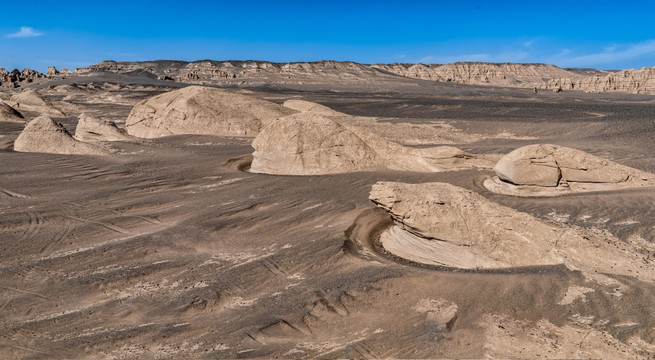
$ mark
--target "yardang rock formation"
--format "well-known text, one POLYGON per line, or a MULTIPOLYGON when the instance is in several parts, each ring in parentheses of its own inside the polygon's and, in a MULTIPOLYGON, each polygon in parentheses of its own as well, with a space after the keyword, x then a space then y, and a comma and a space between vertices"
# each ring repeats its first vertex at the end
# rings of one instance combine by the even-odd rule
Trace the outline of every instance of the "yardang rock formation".
POLYGON ((39 116, 27 124, 25 128, 14 142, 14 150, 20 152, 35 152, 59 154, 100 155, 104 155, 110 152, 104 148, 76 140, 71 135, 62 125, 45 116, 39 116))
POLYGON ((544 87, 548 89, 555 89, 560 88, 574 90, 580 90, 593 93, 608 92, 620 92, 640 94, 655 94, 655 67, 645 67, 637 70, 633 69, 624 70, 602 74, 597 74, 579 79, 566 77, 554 78, 546 82, 544 87))
POLYGON ((131 112, 126 122, 126 130, 129 135, 144 138, 152 138, 180 134, 212 135, 244 137, 254 137, 260 130, 264 126, 274 119, 294 113, 295 111, 274 103, 232 91, 208 87, 192 86, 162 94, 138 103, 131 112))
POLYGON ((85 114, 80 114, 76 129, 74 138, 81 141, 129 141, 133 139, 124 133, 123 131, 116 126, 114 122, 108 121, 104 121, 93 116, 85 114))
POLYGON ((654 68, 624 70, 616 72, 591 69, 566 69, 546 64, 465 62, 445 64, 405 64, 401 63, 368 65, 351 62, 320 61, 314 62, 276 63, 260 61, 216 61, 206 60, 191 62, 159 60, 161 61, 132 62, 103 61, 85 68, 78 68, 73 74, 83 74, 109 72, 124 74, 146 74, 159 79, 187 83, 201 83, 238 85, 245 84, 303 84, 337 79, 341 82, 358 83, 367 83, 378 80, 393 80, 393 76, 400 76, 413 79, 467 84, 549 89, 578 90, 593 92, 613 91, 643 94, 655 94, 655 72, 654 68))
POLYGON ((0 102, 0 121, 15 122, 24 122, 25 120, 22 114, 16 110, 12 107, 1 101, 0 102))
POLYGON ((377 205, 387 211, 395 223, 382 233, 377 241, 385 251, 399 258, 421 264, 471 270, 483 270, 530 266, 563 264, 571 268, 592 272, 602 272, 612 267, 616 273, 652 279, 654 272, 639 271, 645 261, 647 254, 641 253, 608 233, 601 233, 587 229, 575 229, 546 223, 532 216, 495 203, 474 192, 446 183, 409 184, 393 182, 377 182, 372 188, 369 199, 377 205))
POLYGON ((443 82, 451 82, 469 84, 524 87, 541 86, 545 80, 555 78, 563 78, 580 79, 586 77, 584 75, 552 65, 542 64, 493 63, 471 62, 457 62, 449 64, 374 64, 373 67, 406 77, 443 82))
POLYGON ((292 102, 287 104, 299 110, 308 109, 299 113, 280 118, 264 128, 254 140, 252 145, 255 150, 250 171, 260 173, 291 175, 316 175, 387 169, 422 172, 432 172, 489 166, 488 161, 479 159, 456 148, 448 146, 425 148, 410 148, 379 137, 367 129, 362 129, 353 125, 354 117, 336 112, 324 106, 307 102, 292 102))
POLYGON ((31 89, 12 95, 9 103, 14 107, 21 111, 29 111, 45 115, 56 117, 66 116, 59 108, 57 108, 54 102, 38 93, 36 90, 31 89))
POLYGON ((655 185, 655 175, 622 165, 575 149, 547 144, 538 144, 523 147, 515 150, 501 158, 493 169, 498 176, 484 182, 485 187, 491 191, 504 194, 522 196, 551 196, 569 193, 608 190, 655 185))

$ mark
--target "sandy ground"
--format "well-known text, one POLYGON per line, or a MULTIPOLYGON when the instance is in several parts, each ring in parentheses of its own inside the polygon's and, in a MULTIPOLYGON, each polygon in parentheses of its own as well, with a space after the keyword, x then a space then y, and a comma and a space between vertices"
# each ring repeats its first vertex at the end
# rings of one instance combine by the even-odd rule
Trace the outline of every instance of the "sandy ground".
MULTIPOLYGON (((650 188, 546 198, 519 198, 489 193, 480 182, 492 172, 472 170, 426 174, 387 171, 300 177, 247 173, 251 140, 205 136, 176 136, 137 143, 112 143, 118 154, 106 157, 17 153, 10 146, 24 125, 0 122, 0 358, 455 358, 641 358, 655 355, 655 286, 634 277, 603 273, 582 273, 557 265, 496 272, 452 272, 414 266, 379 253, 371 240, 390 222, 367 198, 375 181, 446 182, 475 191, 489 199, 548 222, 609 232, 628 243, 651 242, 655 239, 655 192, 650 188)), ((441 130, 445 124, 465 133, 490 135, 451 145, 473 153, 490 154, 506 153, 522 145, 540 142, 573 147, 643 170, 654 172, 655 97, 570 93, 533 95, 531 91, 444 85, 411 93, 391 89, 348 92, 319 89, 253 89, 256 96, 280 103, 292 98, 314 101, 353 115, 387 117, 388 126, 408 127, 436 122, 441 130), (498 138, 499 132, 517 135, 498 138)), ((76 96, 71 89, 40 89, 54 101, 66 101, 66 116, 59 120, 74 133, 76 114, 82 111, 123 124, 132 106, 142 99, 171 89, 116 76, 116 85, 80 85, 76 96)))

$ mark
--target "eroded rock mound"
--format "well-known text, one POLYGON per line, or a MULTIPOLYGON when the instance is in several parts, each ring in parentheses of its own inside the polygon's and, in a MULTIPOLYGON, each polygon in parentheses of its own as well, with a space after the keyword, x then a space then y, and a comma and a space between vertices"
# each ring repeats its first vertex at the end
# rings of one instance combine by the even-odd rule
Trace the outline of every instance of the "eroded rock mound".
POLYGON ((110 153, 106 149, 101 147, 75 140, 63 126, 46 116, 39 116, 27 124, 25 128, 14 142, 14 150, 20 152, 34 152, 60 154, 101 155, 110 153))
POLYGON ((575 149, 547 144, 537 144, 523 147, 515 150, 501 158, 494 168, 497 178, 487 180, 484 185, 491 191, 509 194, 531 196, 600 190, 609 190, 630 187, 655 185, 655 175, 643 172, 575 149))
POLYGON ((1 101, 0 102, 0 121, 11 122, 25 122, 23 115, 12 107, 8 105, 1 101))
POLYGON ((267 124, 273 119, 291 114, 295 111, 268 101, 258 99, 254 97, 227 90, 200 86, 191 86, 185 88, 165 93, 143 101, 137 104, 130 113, 126 123, 126 130, 129 135, 144 138, 152 138, 180 134, 216 135, 223 136, 253 137, 267 124))
POLYGON ((80 114, 74 138, 81 141, 129 141, 133 139, 124 133, 123 131, 116 126, 114 122, 102 120, 86 114, 80 114))
POLYGON ((530 215, 497 204, 472 191, 445 183, 408 184, 393 182, 378 182, 372 188, 369 199, 390 214, 395 224, 380 235, 379 244, 389 253, 400 258, 423 264, 463 269, 493 269, 539 265, 565 264, 569 267, 591 272, 611 269, 617 273, 634 275, 638 269, 643 277, 651 278, 655 277, 651 264, 648 269, 639 269, 646 256, 637 249, 615 238, 612 234, 591 230, 570 228, 544 222, 530 215))
POLYGON ((251 171, 259 173, 294 175, 308 175, 325 174, 360 171, 370 169, 381 168, 381 156, 371 149, 363 139, 333 119, 321 114, 311 113, 299 113, 279 119, 264 129, 260 133, 254 140, 252 145, 254 149, 251 171))
POLYGON ((352 117, 320 108, 318 112, 306 111, 278 119, 263 129, 253 142, 254 151, 251 171, 261 173, 292 175, 316 175, 387 169, 423 172, 433 172, 485 166, 485 161, 477 159, 473 156, 453 147, 445 146, 419 149, 406 147, 379 137, 370 132, 352 125, 352 117))
POLYGON ((54 102, 38 93, 36 90, 28 90, 12 95, 11 98, 11 105, 15 108, 22 111, 23 110, 35 112, 45 115, 56 117, 66 116, 55 104, 54 102))

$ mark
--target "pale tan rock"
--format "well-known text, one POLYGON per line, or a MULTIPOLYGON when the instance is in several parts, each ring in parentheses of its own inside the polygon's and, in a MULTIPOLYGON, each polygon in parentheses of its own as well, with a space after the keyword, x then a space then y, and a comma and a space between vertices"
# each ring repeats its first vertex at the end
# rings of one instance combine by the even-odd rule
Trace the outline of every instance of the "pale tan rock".
POLYGON ((553 264, 558 262, 548 254, 554 243, 553 229, 526 214, 492 203, 473 192, 445 183, 409 184, 390 182, 378 182, 372 188, 369 198, 389 213, 398 227, 389 237, 381 239, 384 247, 401 256, 413 260, 412 253, 430 254, 434 265, 454 266, 460 268, 495 268, 502 267, 553 264), (542 242, 525 241, 524 236, 528 230, 542 242), (406 254, 402 252, 408 244, 412 246, 406 254), (407 233, 405 238, 399 239, 403 232, 407 233))
POLYGON ((338 112, 326 106, 316 103, 308 101, 292 99, 293 100, 288 100, 283 103, 283 107, 284 106, 299 112, 306 112, 308 111, 316 113, 321 113, 329 115, 343 115, 343 113, 338 112))
POLYGON ((19 111, 25 110, 39 113, 45 115, 56 117, 61 117, 66 115, 59 109, 54 102, 38 93, 36 90, 29 90, 11 95, 10 104, 19 111))
POLYGON ((388 75, 367 65, 350 62, 327 61, 284 63, 274 63, 262 61, 218 61, 204 60, 189 62, 160 60, 162 61, 127 62, 104 61, 86 68, 78 68, 75 72, 80 74, 94 72, 132 73, 137 72, 149 73, 158 78, 172 79, 177 82, 204 84, 208 83, 237 85, 250 84, 301 84, 331 81, 354 84, 366 82, 372 77, 383 78, 389 80, 394 80, 388 75))
POLYGON ((612 234, 591 229, 573 228, 547 223, 532 216, 495 203, 474 192, 446 183, 409 184, 394 182, 378 182, 372 186, 369 199, 389 213, 395 224, 380 235, 379 243, 388 252, 398 257, 418 263, 464 269, 492 269, 539 265, 563 264, 570 268, 587 271, 612 272, 653 280, 655 272, 646 270, 655 268, 646 261, 647 253, 616 238, 612 234))
POLYGON ((633 187, 650 186, 655 185, 655 175, 622 165, 575 149, 547 144, 537 144, 523 147, 515 150, 501 158, 494 168, 497 178, 485 180, 484 186, 491 191, 507 194, 523 196, 551 196, 574 192, 610 190, 633 187))
POLYGON ((95 155, 104 155, 110 152, 102 147, 75 140, 63 126, 46 116, 39 116, 27 124, 25 128, 14 142, 14 150, 20 152, 32 152, 62 154, 95 155))
POLYGON ((60 73, 59 72, 56 68, 55 66, 49 66, 47 69, 46 77, 50 78, 55 76, 60 73))
POLYGON ((485 314, 478 324, 484 331, 484 355, 479 357, 486 359, 517 359, 538 358, 542 356, 549 359, 618 359, 624 360, 641 358, 647 359, 655 354, 655 349, 653 345, 640 339, 638 335, 623 339, 619 339, 604 327, 599 327, 593 323, 599 320, 593 316, 583 317, 579 314, 570 317, 564 324, 556 325, 545 319, 534 321, 514 319, 506 315, 493 314, 485 314))
POLYGON ((561 173, 559 168, 553 155, 541 146, 526 146, 513 151, 500 159, 494 168, 494 170, 500 179, 514 184, 527 185, 552 186, 557 186, 561 177, 561 173))
POLYGON ((252 143, 254 150, 251 171, 259 173, 294 175, 313 175, 360 171, 370 169, 382 168, 380 155, 368 146, 366 142, 354 133, 331 118, 318 113, 299 113, 279 119, 262 130, 252 143))
POLYGON ((306 111, 278 119, 263 129, 254 140, 252 145, 254 149, 251 171, 261 173, 292 175, 315 175, 386 169, 422 172, 432 172, 489 166, 488 162, 453 147, 445 146, 418 149, 403 146, 380 137, 363 128, 353 125, 354 117, 320 108, 318 112, 306 111))
POLYGON ((25 120, 22 114, 13 108, 2 101, 0 101, 0 121, 11 122, 24 122, 25 120))
POLYGON ((80 114, 76 129, 74 138, 81 141, 129 141, 134 139, 127 135, 111 121, 105 121, 86 114, 80 114))
POLYGON ((630 69, 594 75, 577 79, 559 78, 552 79, 544 83, 542 86, 548 89, 555 89, 559 88, 581 90, 594 93, 605 92, 622 92, 640 94, 655 94, 655 67, 645 67, 641 69, 630 69))
POLYGON ((144 138, 152 138, 180 134, 195 134, 246 137, 254 137, 261 129, 273 119, 291 114, 295 111, 268 101, 258 99, 254 97, 227 90, 200 86, 192 86, 162 94, 138 103, 131 112, 126 122, 126 130, 129 135, 144 138))
POLYGON ((458 62, 444 65, 438 64, 374 64, 372 67, 407 77, 434 81, 484 85, 527 87, 542 86, 544 79, 565 78, 582 79, 586 75, 581 75, 553 65, 539 64, 497 63, 471 62, 458 62))

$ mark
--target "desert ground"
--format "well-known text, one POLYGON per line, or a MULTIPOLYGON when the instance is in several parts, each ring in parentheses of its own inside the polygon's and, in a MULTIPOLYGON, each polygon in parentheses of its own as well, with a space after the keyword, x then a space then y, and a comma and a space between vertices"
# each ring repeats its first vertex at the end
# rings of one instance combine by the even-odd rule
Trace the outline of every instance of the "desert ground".
MULTIPOLYGON (((0 91, 0 98, 23 115, 24 120, 0 121, 0 359, 96 358, 121 359, 198 358, 651 358, 655 356, 655 270, 652 253, 655 248, 655 188, 649 186, 608 189, 550 196, 515 196, 491 192, 483 182, 494 175, 493 166, 502 156, 529 144, 551 144, 576 149, 645 173, 655 173, 655 96, 618 93, 587 93, 447 83, 397 77, 398 81, 343 83, 329 79, 321 83, 206 85, 280 105, 291 99, 320 104, 350 120, 340 123, 356 134, 375 133, 374 141, 392 141, 413 157, 439 146, 455 147, 479 162, 429 171, 391 167, 308 175, 290 175, 253 172, 253 137, 183 134, 102 142, 103 153, 85 155, 19 151, 13 148, 28 121, 46 113, 74 135, 82 113, 125 127, 133 107, 146 99, 189 86, 140 74, 93 73, 55 78, 0 91), (408 242, 427 240, 400 228, 386 210, 369 197, 378 182, 410 184, 443 183, 455 185, 482 206, 506 212, 503 231, 518 231, 528 244, 551 242, 548 231, 562 235, 559 257, 529 258, 534 254, 503 245, 502 234, 493 250, 514 258, 496 266, 461 267, 404 256, 408 242), (11 98, 31 90, 47 101, 37 104, 11 98), (392 229, 403 233, 388 250, 379 240, 392 229), (534 223, 548 234, 531 231, 534 223)), ((463 219, 472 228, 496 230, 483 211, 479 218, 463 219)), ((418 190, 417 208, 429 195, 418 190)))

